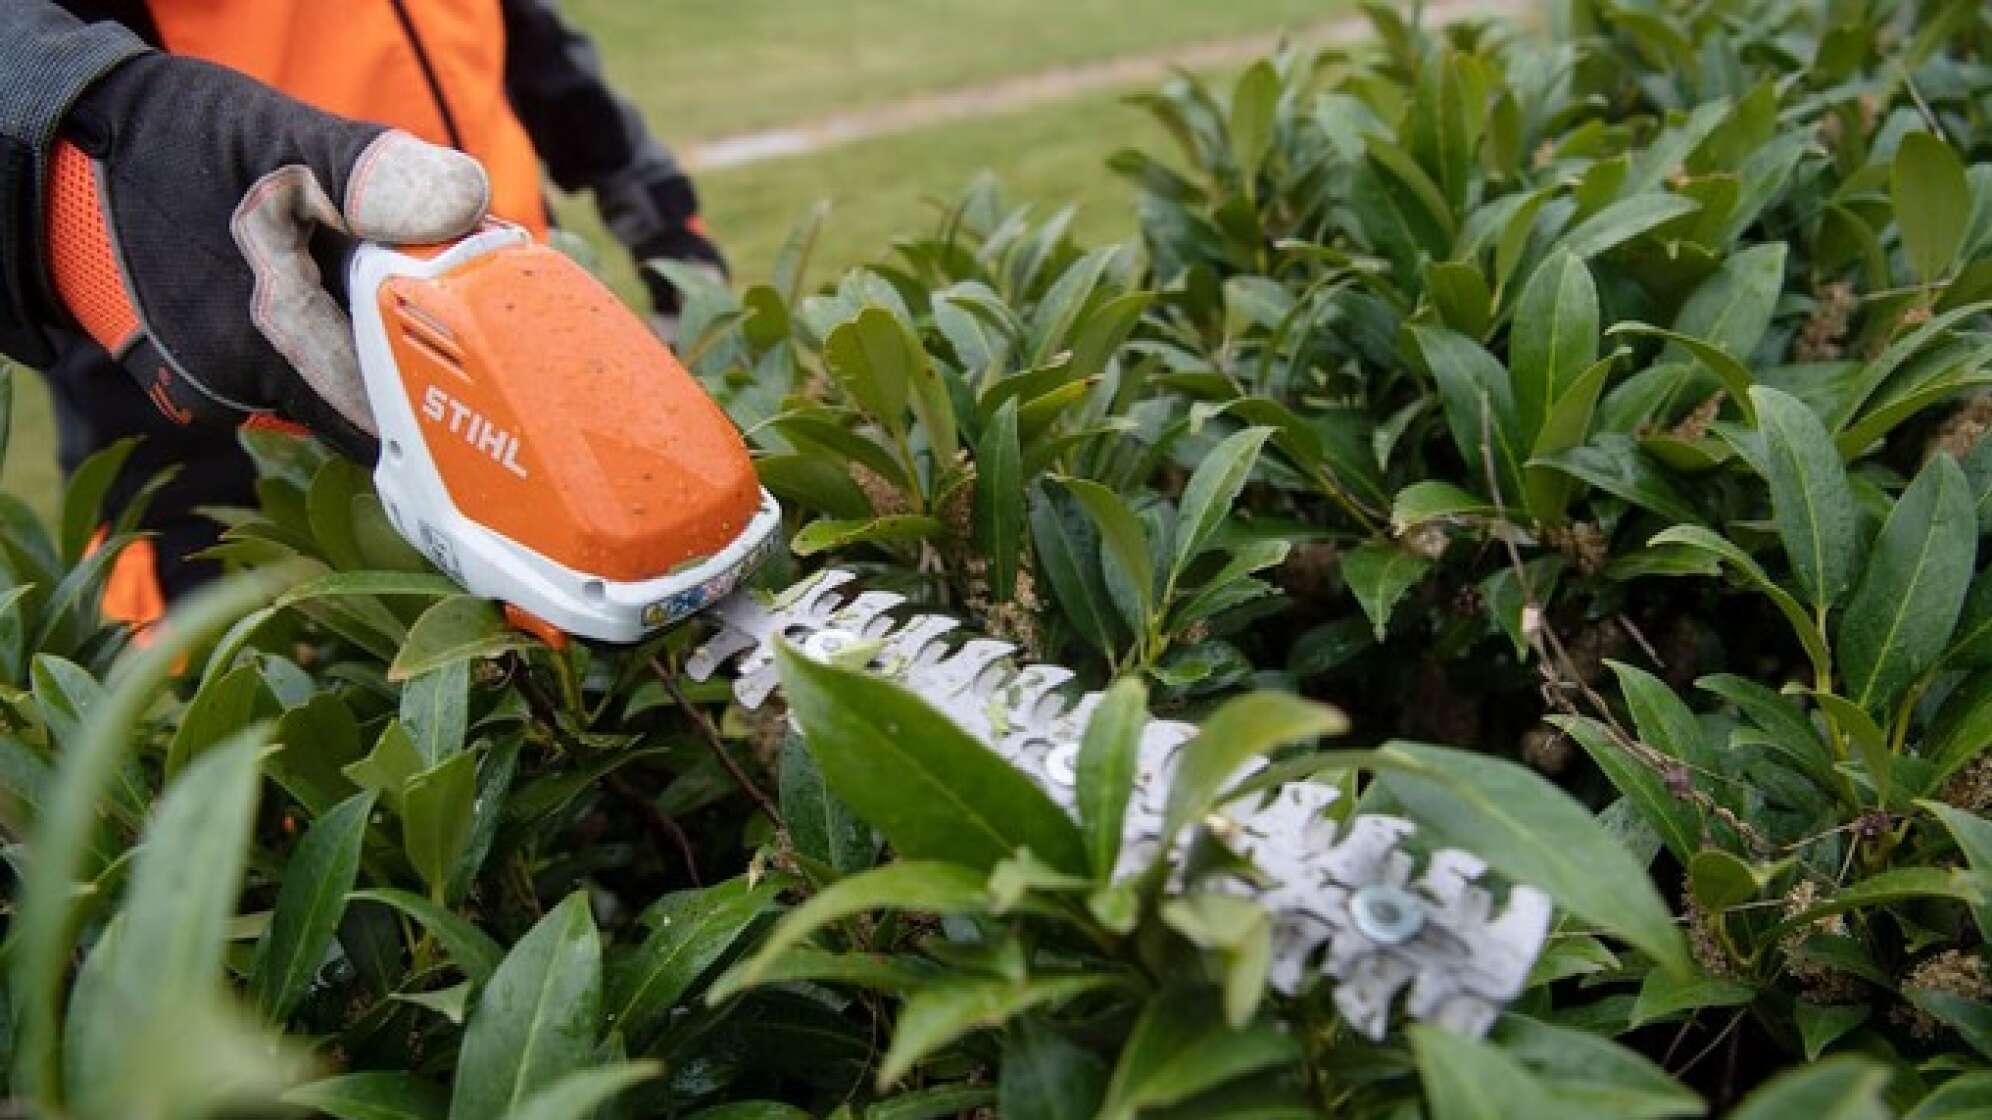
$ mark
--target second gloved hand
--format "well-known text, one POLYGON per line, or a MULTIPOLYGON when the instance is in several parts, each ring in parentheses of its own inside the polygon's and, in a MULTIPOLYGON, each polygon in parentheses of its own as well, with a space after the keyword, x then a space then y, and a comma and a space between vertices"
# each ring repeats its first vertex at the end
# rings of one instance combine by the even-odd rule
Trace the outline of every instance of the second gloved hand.
POLYGON ((147 54, 127 62, 86 92, 65 121, 48 195, 50 271, 58 296, 85 331, 120 359, 163 412, 181 422, 240 424, 271 415, 306 425, 352 455, 371 456, 374 432, 346 311, 325 289, 310 247, 318 231, 396 244, 442 242, 470 232, 484 217, 491 192, 484 171, 471 157, 396 132, 322 113, 235 72, 189 59, 147 54))

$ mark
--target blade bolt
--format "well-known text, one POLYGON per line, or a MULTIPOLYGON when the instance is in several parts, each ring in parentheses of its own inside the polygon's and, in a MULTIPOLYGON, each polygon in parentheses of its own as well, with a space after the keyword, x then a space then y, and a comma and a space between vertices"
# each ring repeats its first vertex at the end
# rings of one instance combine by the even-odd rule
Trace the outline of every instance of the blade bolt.
POLYGON ((809 635, 801 644, 801 653, 818 662, 825 662, 838 653, 851 647, 859 641, 857 635, 839 628, 827 628, 809 635))
POLYGON ((1427 917, 1425 903, 1405 889, 1385 884, 1368 884, 1354 891, 1349 900, 1348 906, 1355 928, 1371 941, 1387 946, 1401 945, 1416 937, 1423 927, 1427 917))

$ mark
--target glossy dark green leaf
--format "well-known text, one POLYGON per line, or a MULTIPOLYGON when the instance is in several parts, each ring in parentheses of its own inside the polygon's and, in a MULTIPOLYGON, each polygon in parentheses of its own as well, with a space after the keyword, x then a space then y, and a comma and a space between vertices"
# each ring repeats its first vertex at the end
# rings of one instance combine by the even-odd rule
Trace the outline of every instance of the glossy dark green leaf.
POLYGON ((104 965, 99 998, 73 1009, 65 1046, 72 1103, 81 1114, 112 1115, 145 1090, 134 1069, 170 1029, 194 1029, 180 1017, 211 1000, 223 981, 224 933, 240 895, 258 792, 258 757, 268 735, 249 730, 194 760, 166 791, 152 817, 135 860, 122 917, 123 938, 104 965))
POLYGON ((1141 634, 1147 630, 1155 613, 1155 570, 1147 535, 1140 520, 1124 500, 1108 488, 1090 480, 1075 478, 1062 478, 1057 481, 1079 503, 1099 535, 1101 560, 1111 572, 1117 570, 1124 585, 1131 590, 1133 598, 1132 610, 1122 610, 1123 617, 1131 629, 1141 634))
POLYGON ((353 796, 325 813, 308 829, 286 866, 268 930, 259 945, 249 981, 252 997, 268 1018, 281 1023, 294 1009, 323 958, 345 908, 359 869, 361 849, 376 797, 371 791, 353 796))
POLYGON ((1511 1117, 1563 1117, 1575 1111, 1561 1108, 1550 1088, 1516 1059, 1492 1044, 1440 1028, 1420 1024, 1407 1029, 1431 1120, 1504 1120, 1511 1117))
POLYGON ((988 564, 989 592, 993 603, 1008 603, 1014 594, 1016 578, 1024 551, 1023 543, 1025 500, 1017 426, 1017 407, 1014 400, 1005 402, 988 421, 977 444, 974 508, 975 547, 988 564))
POLYGON ((1202 819, 1242 765, 1284 746, 1346 732, 1349 720, 1334 708, 1285 693, 1262 691, 1235 697, 1204 720, 1197 736, 1179 749, 1167 800, 1162 836, 1175 837, 1192 822, 1202 819))
POLYGON ((1269 427, 1247 428, 1229 436, 1205 454, 1186 485, 1180 502, 1169 584, 1173 585, 1210 542, 1217 529, 1232 512, 1232 508, 1255 465, 1261 449, 1274 430, 1269 427))
POLYGON ((1063 508, 1072 500, 1043 485, 1032 490, 1029 503, 1032 546, 1060 608, 1079 635, 1101 653, 1113 653, 1117 639, 1117 616, 1100 570, 1098 535, 1076 509, 1069 517, 1063 508))
POLYGON ((1102 697, 1085 728, 1075 766, 1075 795, 1080 822, 1094 877, 1103 878, 1113 875, 1119 855, 1127 802, 1134 788, 1141 735, 1148 718, 1147 689, 1139 677, 1128 677, 1116 682, 1102 697))
POLYGON ((655 1061, 637 1061, 569 1072, 534 1092, 515 1105, 506 1115, 506 1120, 589 1120, 600 1115, 598 1111, 608 1101, 638 1084, 657 1078, 663 1071, 662 1064, 655 1061))
POLYGON ((1962 471, 1948 455, 1932 458, 1897 503, 1878 536, 1840 621, 1836 644, 1849 700, 1878 716, 1887 713, 1916 680, 1937 662, 1948 645, 1971 581, 1977 543, 1976 514, 1962 471))
POLYGON ((716 1003, 764 980, 784 954, 824 927, 853 916, 876 910, 907 910, 945 915, 986 911, 990 905, 986 874, 955 864, 906 859, 844 878, 825 888, 779 920, 752 957, 709 989, 707 1003, 716 1003))
POLYGON ((1659 466, 1630 438, 1616 433, 1596 436, 1591 444, 1536 458, 1533 463, 1552 468, 1675 522, 1699 524, 1703 519, 1659 466))
POLYGON ((1443 843, 1469 849, 1505 875, 1543 889, 1561 907, 1646 951, 1667 968, 1687 972, 1686 948, 1667 908, 1642 866, 1611 838, 1588 810, 1548 781, 1521 766, 1492 756, 1422 744, 1392 742, 1382 752, 1398 762, 1380 773, 1379 780, 1418 823, 1443 843))
POLYGON ((403 786, 400 810, 403 822, 403 846, 410 863, 429 886, 433 896, 440 897, 445 892, 457 860, 469 843, 477 794, 476 775, 479 755, 472 752, 463 752, 410 777, 403 786))
POLYGON ((853 521, 827 520, 814 521, 799 531, 789 546, 796 556, 810 556, 859 544, 892 544, 938 539, 946 529, 939 520, 923 515, 897 514, 853 521))
POLYGON ((1390 619, 1398 601, 1430 571, 1432 561, 1397 545, 1371 541, 1364 543, 1342 557, 1342 577, 1370 622, 1375 639, 1380 642, 1384 639, 1390 619))
POLYGON ((1550 1083, 1560 1100, 1592 1115, 1621 1117, 1625 1120, 1652 1120, 1703 1115, 1707 1105, 1696 1092, 1672 1078, 1658 1064, 1630 1048, 1584 1030, 1547 1023, 1516 1013, 1502 1017, 1492 1038, 1510 1057, 1517 1058, 1537 1076, 1550 1083))
POLYGON ((585 892, 576 892, 552 909, 510 951, 477 998, 463 1037, 449 1115, 455 1120, 481 1120, 504 1115, 565 1075, 591 1063, 601 1022, 602 988, 600 946, 585 892))
POLYGON ((629 955, 619 960, 609 972, 605 1008, 610 1020, 631 1040, 643 1040, 688 996, 697 981, 718 963, 762 917, 776 907, 778 894, 790 885, 783 877, 769 877, 754 885, 745 875, 711 887, 673 892, 645 911, 654 931, 629 955))
POLYGON ((1975 1071, 1961 1074, 1945 1082, 1925 1097, 1910 1111, 1904 1115, 1904 1120, 1976 1120, 1992 1113, 1992 1071, 1975 1071))
POLYGON ((389 680, 406 681, 458 661, 488 658, 507 651, 531 648, 534 640, 509 625, 496 603, 460 594, 437 603, 422 614, 408 632, 407 639, 388 670, 389 680))
POLYGON ((1559 249, 1580 260, 1587 260, 1616 248, 1674 219, 1699 209, 1699 204, 1687 198, 1661 192, 1648 192, 1630 197, 1610 205, 1588 218, 1565 234, 1558 243, 1559 249))
POLYGON ((1894 1114, 1882 1097, 1892 1075, 1888 1066, 1867 1057, 1841 1056, 1785 1071, 1751 1092, 1731 1114, 1732 1120, 1886 1120, 1894 1114))
POLYGON ((403 688, 399 710, 400 720, 427 765, 437 764, 462 750, 469 720, 469 661, 450 662, 413 678, 403 688))
POLYGON ((1785 393, 1764 386, 1752 390, 1760 420, 1774 516, 1793 569, 1815 608, 1823 610, 1837 604, 1851 586, 1860 560, 1857 510, 1848 477, 1824 423, 1807 405, 1785 393))
POLYGON ((413 919, 437 939, 460 971, 473 982, 482 983, 490 980, 504 958, 503 948, 467 918, 411 892, 388 888, 371 888, 352 892, 353 901, 374 902, 398 911, 413 919))
POLYGON ((1172 989, 1151 997, 1122 1049, 1099 1113, 1100 1120, 1131 1120, 1142 1111, 1172 1105, 1236 1079, 1294 1062, 1300 1055, 1298 1043, 1284 1033, 1263 1024, 1236 1031, 1227 1026, 1213 996, 1193 989, 1172 989))
POLYGON ((1510 342, 1510 364, 1519 435, 1527 446, 1533 446, 1552 405, 1563 398, 1598 357, 1599 329, 1598 295, 1591 274, 1580 258, 1560 253, 1536 269, 1516 308, 1510 342))
POLYGON ((259 669, 254 664, 242 666, 201 688, 187 707, 168 749, 165 768, 169 777, 176 774, 201 753, 259 720, 276 714, 276 704, 266 689, 259 669))
POLYGON ((1078 828, 1031 780, 917 696, 888 681, 860 672, 817 663, 784 647, 776 656, 789 707, 831 789, 908 859, 941 859, 984 871, 1024 847, 1060 871, 1083 875, 1089 863, 1078 828))
POLYGON ((783 738, 778 765, 778 803, 791 840, 799 853, 843 875, 871 867, 879 847, 878 837, 828 787, 821 772, 800 734, 791 732, 783 738))
POLYGON ((918 1063, 973 1030, 999 1027, 1020 1014, 1039 1008, 1050 1009, 1115 982, 1111 975, 1036 976, 1017 980, 968 976, 946 978, 910 992, 902 1005, 894 1027, 891 1043, 880 1064, 876 1082, 881 1087, 892 1085, 911 1072, 918 1063))
POLYGON ((1890 176, 1891 194, 1904 251, 1917 280, 1927 284, 1943 278, 1956 258, 1971 214, 1972 202, 1964 165, 1954 150, 1940 136, 1918 130, 1905 135, 1897 149, 1890 176))
POLYGON ((445 1089, 412 1073, 397 1071, 366 1071, 335 1076, 297 1087, 284 1094, 285 1103, 318 1111, 339 1120, 444 1120, 448 1113, 449 1099, 445 1089))
POLYGON ((1107 1068, 1095 1054, 1035 1019, 1025 1018, 1007 1030, 999 1070, 999 1111, 1003 1116, 1047 1120, 1092 1120, 1101 1105, 1107 1081, 1107 1068))
POLYGON ((1518 509, 1524 494, 1521 467, 1526 460, 1532 437, 1524 435, 1507 371, 1481 346, 1455 331, 1414 325, 1409 331, 1423 361, 1437 385, 1447 423, 1468 475, 1478 489, 1498 489, 1502 505, 1518 509))

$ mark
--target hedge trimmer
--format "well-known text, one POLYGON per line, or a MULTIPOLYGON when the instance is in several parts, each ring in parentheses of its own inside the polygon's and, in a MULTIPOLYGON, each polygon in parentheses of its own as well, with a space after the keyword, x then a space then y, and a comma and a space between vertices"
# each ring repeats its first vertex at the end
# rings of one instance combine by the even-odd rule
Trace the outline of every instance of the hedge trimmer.
MULTIPOLYGON (((908 611, 902 596, 853 588, 850 573, 829 570, 767 601, 738 588, 769 553, 781 518, 732 423, 637 317, 586 271, 512 227, 494 226, 427 257, 370 245, 356 253, 348 276, 361 362, 383 449, 375 483, 398 531, 471 592, 502 601, 522 627, 623 643, 707 611, 720 631, 692 655, 686 670, 703 681, 732 663, 738 702, 761 708, 777 687, 773 654, 783 641, 818 659, 851 654, 907 688, 1018 767, 1070 813, 1080 738, 1101 694, 1071 695, 1075 673, 1055 666, 1015 664, 1016 647, 984 638, 958 639, 956 619, 908 611)), ((1230 804, 1198 824, 1260 872, 1223 885, 1260 901, 1274 917, 1271 983, 1292 995, 1318 970, 1336 980, 1335 1004, 1357 1029, 1381 1038, 1400 992, 1409 1015, 1478 1035, 1522 989, 1546 933, 1552 907, 1540 890, 1514 885, 1498 909, 1477 856, 1448 848, 1416 860, 1402 845, 1414 826, 1400 818, 1360 814, 1342 826, 1323 815, 1337 791, 1320 783, 1294 782, 1230 804)), ((1194 725, 1153 719, 1144 727, 1118 871, 1126 874, 1172 855, 1183 838, 1160 835, 1175 755, 1198 732, 1194 725)))

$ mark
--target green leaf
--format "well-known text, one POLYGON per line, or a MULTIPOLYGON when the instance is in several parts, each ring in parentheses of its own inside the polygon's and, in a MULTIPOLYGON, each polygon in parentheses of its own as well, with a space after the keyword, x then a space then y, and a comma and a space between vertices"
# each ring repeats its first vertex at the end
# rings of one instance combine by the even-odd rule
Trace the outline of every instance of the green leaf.
POLYGON ((1684 975, 1664 970, 1654 970, 1646 974, 1631 1012, 1630 1025, 1635 1028, 1676 1016, 1685 1011, 1696 1011, 1708 1008, 1746 1006, 1756 997, 1756 989, 1745 983, 1697 974, 1684 975))
POLYGON ((1673 521, 1699 525, 1703 518, 1633 438, 1610 432, 1597 436, 1591 444, 1535 458, 1530 464, 1552 468, 1673 521))
POLYGON ((1983 1057, 1992 1057, 1992 1004, 1943 989, 1906 986, 1901 990, 1904 998, 1915 1007, 1953 1029, 1983 1057))
POLYGON ((1186 485, 1179 506, 1173 561, 1168 581, 1172 587, 1197 557, 1230 513, 1267 439, 1274 433, 1271 427, 1252 427, 1233 434, 1206 453, 1186 485))
POLYGON ((1700 204, 1690 199, 1661 192, 1647 192, 1616 202, 1593 215, 1565 234, 1558 243, 1558 248, 1580 260, 1588 260, 1628 242, 1679 217, 1700 209, 1700 204))
POLYGON ((1859 559, 1858 514, 1848 477, 1828 430, 1814 411, 1798 399, 1775 389, 1761 386, 1750 390, 1758 410, 1774 516, 1787 553, 1800 583, 1816 608, 1823 610, 1837 604, 1853 582, 1859 559))
POLYGON ((1816 673, 1824 674, 1832 662, 1824 640, 1812 616, 1785 590, 1774 582, 1757 562, 1728 539, 1699 525, 1677 525, 1654 536, 1648 543, 1653 546, 1679 545, 1693 548, 1718 557, 1740 573, 1748 583, 1768 598, 1786 619, 1793 632, 1807 652, 1816 673))
POLYGON ((977 445, 974 505, 976 549, 988 564, 990 595, 993 603, 1008 603, 1014 595, 1016 576, 1023 553, 1025 489, 1022 476, 1016 401, 1010 400, 997 410, 983 431, 977 445))
POLYGON ((944 534, 945 528, 939 520, 923 515, 901 514, 858 520, 823 519, 811 523, 798 532, 791 542, 790 548, 795 555, 805 557, 862 543, 885 544, 936 539, 944 534))
POLYGON ((1370 620, 1375 639, 1380 642, 1385 638, 1389 620, 1397 602, 1430 570, 1431 560, 1396 545, 1369 541, 1348 552, 1342 559, 1343 577, 1366 617, 1370 620))
MULTIPOLYGON (((1937 817, 1955 840, 1968 865, 1984 884, 1992 884, 1992 822, 1981 816, 1938 801, 1925 800, 1917 803, 1921 808, 1937 817)), ((1982 903, 1974 907, 1973 916, 1983 935, 1992 928, 1992 904, 1982 903)))
POLYGON ((1962 1074, 1947 1081, 1924 1098, 1904 1116, 1904 1120, 1981 1120, 1992 1111, 1992 1071, 1976 1071, 1962 1074))
POLYGON ((801 736, 793 731, 784 736, 778 763, 778 786, 779 808, 797 852, 842 874, 863 870, 873 865, 879 844, 874 833, 828 787, 821 772, 801 736))
POLYGON ((455 661, 415 677, 403 687, 398 716, 425 765, 435 765, 463 750, 468 723, 469 662, 455 661))
POLYGON ((1494 310, 1492 293, 1479 266, 1469 261, 1427 261, 1423 276, 1426 293, 1444 325, 1474 339, 1485 339, 1492 325, 1494 310))
POLYGON ((1581 373, 1550 406, 1530 449, 1531 461, 1523 465, 1528 510, 1538 518, 1552 523, 1561 519, 1577 489, 1574 481, 1567 475, 1536 465, 1533 460, 1547 458, 1583 445, 1588 438, 1602 388, 1615 366, 1629 351, 1622 348, 1599 359, 1581 373))
POLYGON ((1793 1005, 1793 1020, 1799 1031, 1806 1062, 1816 1062, 1830 1045, 1864 1023, 1873 1009, 1865 1004, 1841 1005, 1823 1005, 1801 1000, 1793 1005))
POLYGON ((1075 630, 1100 653, 1112 654, 1116 639, 1115 612, 1098 563, 1098 540, 1078 516, 1068 519, 1060 510, 1061 499, 1046 486, 1033 488, 1030 498, 1030 520, 1033 551, 1043 568, 1057 603, 1075 630))
POLYGON ((753 924, 777 905, 777 896, 791 885, 784 877, 769 877, 754 885, 744 875, 709 888, 670 893, 645 912, 646 919, 654 919, 653 931, 635 951, 617 962, 608 975, 607 1017, 629 1040, 644 1040, 691 991, 695 983, 739 942, 753 924))
POLYGON ((1783 1072, 1751 1092, 1730 1116, 1730 1120, 1886 1120, 1895 1114, 1882 1097, 1893 1075, 1886 1065, 1865 1057, 1841 1056, 1783 1072))
POLYGON ((1423 362, 1436 382, 1449 430, 1465 464, 1467 476, 1483 486, 1497 489, 1502 505, 1515 508, 1524 498, 1521 469, 1531 440, 1523 435, 1507 371, 1481 346, 1462 335, 1447 329, 1413 325, 1407 328, 1423 362))
POLYGON ((186 709, 167 751, 165 770, 169 777, 176 775, 199 754, 262 718, 275 714, 276 703, 267 693, 259 668, 251 664, 242 666, 203 686, 186 709))
POLYGON ((387 673, 390 681, 406 681, 459 661, 488 658, 507 651, 531 648, 535 641, 509 625, 495 602, 458 594, 433 605, 417 619, 387 673))
POLYGON ((1062 477, 1056 480, 1079 502, 1101 538, 1103 559, 1119 571, 1125 583, 1133 592, 1137 617, 1127 618, 1128 625, 1139 634, 1148 630, 1155 615, 1154 599, 1155 585, 1153 562, 1141 523, 1126 503, 1111 490, 1091 480, 1062 477))
POLYGON ((480 993, 464 1034, 449 1115, 455 1120, 478 1120, 505 1115, 570 1071, 589 1065, 595 1052, 602 997, 600 945, 584 892, 575 892, 547 914, 511 950, 480 993))
POLYGON ((1872 906, 1881 906, 1913 899, 1935 898, 1962 902, 1973 907, 1984 906, 1988 900, 1985 885, 1975 873, 1931 867, 1901 867, 1872 875, 1843 889, 1830 898, 1778 922, 1765 936, 1776 937, 1809 927, 1823 918, 1872 906))
POLYGON ((1437 480, 1423 480, 1407 486, 1396 495, 1391 509, 1391 530, 1400 536, 1412 528, 1435 520, 1488 519, 1497 517, 1500 511, 1489 501, 1448 482, 1437 480))
POLYGON ((1718 848, 1706 848, 1694 853, 1688 864, 1688 879, 1691 896, 1707 912, 1718 912, 1740 905, 1755 898, 1764 885, 1763 880, 1750 864, 1734 854, 1718 848))
POLYGON ((784 954, 827 925, 874 910, 909 910, 943 915, 986 912, 990 903, 985 874, 955 864, 909 859, 892 863, 836 881, 784 916, 770 931, 752 958, 710 987, 706 1001, 713 1005, 748 987, 762 983, 784 954))
POLYGON ((409 778, 402 791, 403 844, 410 863, 429 886, 433 896, 440 897, 447 887, 455 863, 469 842, 474 816, 478 754, 466 751, 409 778))
POLYGON ((1097 1056, 1035 1019, 1024 1019, 1007 1031, 999 1069, 999 1115, 1036 1120, 1091 1120, 1097 1113, 1105 1091, 1108 1070, 1097 1056))
POLYGON ((222 987, 226 927, 241 891, 259 785, 257 758, 267 738, 263 732, 249 730, 195 760, 165 791, 145 832, 131 871, 117 951, 106 960, 97 999, 72 1008, 66 1047, 68 1087, 78 1115, 116 1115, 137 1091, 134 1065, 169 1032, 180 1028, 179 1015, 213 998, 222 987))
POLYGON ((366 1071, 332 1077, 297 1087, 284 1094, 283 1101, 293 1106, 315 1110, 340 1120, 444 1120, 448 1111, 448 1094, 443 1088, 412 1073, 400 1071, 366 1071))
POLYGON ((1667 1074, 1659 1065, 1629 1048, 1585 1030, 1549 1024, 1518 1014, 1508 1014, 1500 1020, 1493 1039, 1509 1057, 1518 1059, 1541 1078, 1551 1083, 1559 1100, 1593 1116, 1611 1116, 1627 1120, 1646 1120, 1703 1115, 1707 1107, 1699 1095, 1667 1074))
POLYGON ((1162 830, 1165 844, 1180 835, 1182 829, 1205 816, 1240 767, 1283 746, 1320 737, 1343 734, 1348 728, 1347 718, 1337 709, 1281 692, 1260 691, 1233 698, 1204 720, 1197 736, 1178 750, 1162 830))
POLYGON ((1524 290, 1515 311, 1510 344, 1510 364, 1519 433, 1525 445, 1533 446, 1552 404, 1562 399, 1598 357, 1599 308, 1597 291, 1589 270, 1579 258, 1560 253, 1539 266, 1524 290))
POLYGON ((777 665, 791 711, 831 789, 885 837, 904 858, 942 860, 985 871, 1024 847, 1061 872, 1078 875, 1087 871, 1087 850, 1073 821, 1031 780, 919 697, 890 682, 865 673, 814 662, 785 647, 777 652, 777 665))
MULTIPOLYGON (((144 737, 133 732, 143 714, 152 708, 176 674, 176 665, 249 612, 262 607, 299 574, 295 566, 283 565, 225 580, 173 609, 151 646, 125 654, 116 679, 73 746, 64 751, 56 781, 29 841, 35 856, 27 866, 10 930, 12 974, 8 996, 20 1029, 15 1036, 15 1068, 39 1087, 39 1099, 54 1106, 60 1083, 57 1062, 59 985, 73 943, 74 885, 100 826, 99 806, 123 768, 130 749, 144 737)), ((212 836, 219 853, 215 863, 186 871, 211 885, 230 864, 238 866, 247 845, 245 836, 212 836)), ((198 991, 204 1001, 214 993, 211 985, 198 991)), ((216 804, 211 811, 224 816, 229 808, 216 804)), ((126 912, 136 913, 135 896, 126 912)), ((210 751, 209 760, 225 753, 210 751)))
POLYGON ((921 1061, 975 1029, 994 1028, 1033 1008, 1056 1006, 1115 982, 1111 975, 1040 977, 1019 980, 962 976, 939 981, 911 992, 902 1004, 889 1047, 881 1063, 876 1080, 881 1090, 901 1080, 921 1061))
POLYGON ((328 459, 317 471, 307 492, 306 502, 309 525, 321 553, 333 567, 343 570, 361 569, 369 566, 360 548, 354 527, 354 499, 361 494, 372 492, 368 472, 348 459, 335 456, 328 459))
POLYGON ((404 795, 408 782, 424 769, 424 763, 411 738, 398 720, 389 720, 373 750, 366 758, 345 766, 342 771, 344 777, 359 787, 378 791, 389 806, 400 812, 404 804, 404 795))
POLYGON ((1281 91, 1279 76, 1270 59, 1262 59, 1245 70, 1234 89, 1228 126, 1232 152, 1249 195, 1254 192, 1253 182, 1273 144, 1275 118, 1281 91))
POLYGON ((473 982, 481 984, 490 980, 504 959, 504 948, 469 920, 419 895, 392 888, 371 888, 351 892, 352 900, 373 902, 390 907, 412 918, 436 938, 460 971, 473 982))
POLYGON ((1903 136, 1891 167, 1890 180, 1892 200, 1904 250, 1916 278, 1926 285, 1944 277, 1956 258, 1970 219, 1973 203, 1962 160, 1943 139, 1929 132, 1917 131, 1903 136))
POLYGON ((1099 1114, 1100 1120, 1131 1120, 1142 1111, 1170 1106, 1241 1077, 1298 1061, 1300 1046, 1292 1037, 1267 1025, 1240 1030, 1230 1030, 1210 994, 1191 989, 1171 989, 1151 998, 1122 1049, 1099 1114))
POLYGON ((1417 1024, 1407 1029, 1432 1120, 1506 1120, 1519 1117, 1548 1118, 1570 1115, 1545 1084, 1517 1060, 1494 1045, 1441 1028, 1417 1024))
POLYGON ((1840 622, 1836 647, 1850 700, 1877 716, 1890 711, 1906 690, 1941 657, 1954 631, 1971 578, 1977 543, 1976 514, 1962 471, 1950 456, 1933 457, 1896 504, 1879 535, 1840 622))
POLYGON ((286 865, 268 931, 259 944, 250 979, 250 994, 269 1019, 280 1022, 289 1016, 319 966, 341 918, 358 872, 362 845, 376 798, 371 791, 355 795, 333 808, 313 823, 286 865))
POLYGON ((1746 424, 1756 422, 1756 411, 1753 399, 1754 378, 1746 366, 1719 345, 1693 336, 1635 321, 1626 321, 1614 325, 1608 333, 1614 337, 1625 335, 1657 337, 1667 340, 1671 345, 1686 351, 1717 377, 1731 401, 1735 402, 1746 424))
POLYGON ((881 307, 866 307, 850 320, 833 329, 825 340, 824 355, 830 374, 857 405, 889 431, 896 434, 905 432, 904 418, 917 372, 927 365, 925 354, 896 316, 881 307))
POLYGON ((576 1071, 561 1077, 517 1103, 506 1116, 506 1120, 591 1120, 605 1103, 637 1084, 659 1077, 663 1071, 662 1063, 654 1061, 636 1061, 576 1071))
POLYGON ((1564 909, 1642 949, 1666 967, 1685 973, 1689 967, 1684 941, 1644 868, 1619 845, 1584 807, 1554 785, 1523 767, 1484 754, 1413 743, 1391 742, 1381 750, 1393 765, 1377 779, 1441 843, 1471 850, 1506 877, 1541 888, 1564 909))
POLYGON ((103 504, 106 496, 120 475, 127 460, 139 443, 138 437, 126 437, 92 454, 71 472, 63 489, 59 539, 62 563, 67 567, 75 567, 84 556, 93 537, 104 525, 103 504))
POLYGON ((1604 723, 1584 717, 1552 716, 1549 721, 1575 740, 1679 861, 1687 861, 1700 845, 1701 821, 1693 807, 1680 802, 1667 788, 1663 778, 1621 746, 1604 723))
POLYGON ((1114 683, 1101 698, 1084 730, 1075 767, 1075 797, 1082 831, 1094 877, 1104 880, 1112 876, 1118 860, 1127 803, 1134 789, 1142 733, 1148 721, 1147 688, 1139 677, 1126 677, 1114 683))

